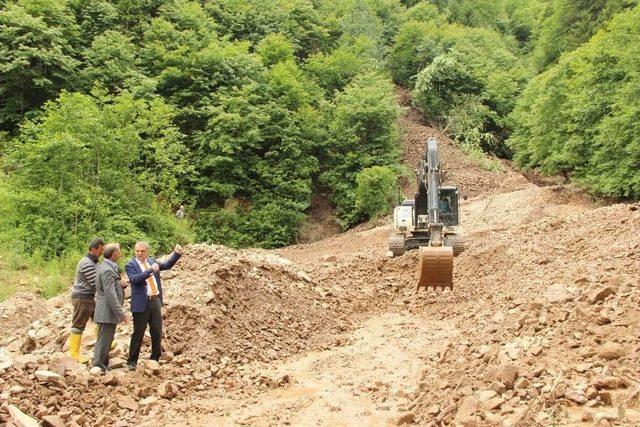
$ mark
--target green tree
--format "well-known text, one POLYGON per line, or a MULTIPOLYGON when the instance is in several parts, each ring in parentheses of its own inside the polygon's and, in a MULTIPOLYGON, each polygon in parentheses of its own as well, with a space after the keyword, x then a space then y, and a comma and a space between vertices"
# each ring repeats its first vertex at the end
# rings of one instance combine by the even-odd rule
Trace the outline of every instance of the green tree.
POLYGON ((445 22, 446 18, 434 4, 426 2, 419 2, 406 10, 403 16, 403 21, 413 21, 431 23, 434 25, 438 25, 445 22))
POLYGON ((65 29, 48 25, 43 18, 31 15, 21 6, 9 3, 0 13, 0 96, 3 100, 0 110, 0 130, 13 131, 24 115, 39 107, 47 100, 55 96, 61 88, 73 85, 78 62, 74 57, 75 52, 65 34, 65 29))
POLYGON ((482 83, 476 78, 454 52, 453 54, 440 55, 434 59, 432 63, 418 74, 413 94, 416 103, 429 118, 441 118, 446 116, 450 109, 460 102, 460 98, 469 94, 479 94, 483 87, 482 83))
MULTIPOLYGON (((140 37, 149 18, 157 15, 160 8, 163 4, 172 3, 176 0, 113 0, 113 3, 116 7, 119 25, 126 32, 136 38, 140 37)), ((182 3, 179 0, 175 3, 182 3)))
POLYGON ((322 184, 332 191, 331 199, 344 226, 348 227, 363 219, 362 213, 355 208, 356 175, 363 169, 374 166, 387 166, 394 167, 398 164, 399 154, 397 126, 396 122, 400 112, 395 101, 393 86, 390 81, 373 72, 356 77, 336 98, 335 106, 329 117, 329 135, 320 157, 323 168, 320 178, 322 184))
POLYGON ((361 170, 356 176, 355 207, 369 218, 375 218, 389 213, 391 208, 397 204, 400 196, 396 172, 390 168, 385 166, 375 166, 361 170))
POLYGON ((640 87, 639 62, 637 52, 640 47, 640 29, 637 24, 640 19, 640 5, 616 16, 588 42, 574 51, 562 56, 559 62, 531 81, 520 99, 512 117, 516 125, 509 142, 515 153, 515 161, 523 167, 538 168, 546 173, 562 173, 581 183, 594 192, 610 196, 636 198, 640 197, 640 152, 639 148, 640 134, 637 117, 640 112, 636 101, 640 87))
POLYGON ((605 23, 614 15, 619 12, 637 5, 637 0, 575 0, 571 1, 553 0, 550 16, 543 21, 540 37, 534 52, 536 63, 541 69, 556 61, 563 52, 567 52, 575 49, 585 42, 605 23))
POLYGON ((256 47, 256 51, 262 59, 265 65, 271 66, 277 63, 294 60, 294 50, 292 44, 284 35, 278 33, 274 33, 268 35, 260 41, 256 47))
POLYGON ((316 83, 326 90, 327 94, 331 96, 336 92, 341 90, 355 77, 367 71, 372 71, 380 68, 380 63, 375 59, 373 49, 373 43, 365 37, 358 37, 351 43, 342 44, 328 54, 319 53, 308 58, 305 68, 307 72, 313 79, 316 83))
POLYGON ((399 30, 394 39, 394 43, 389 53, 387 61, 387 65, 395 82, 406 87, 412 87, 414 83, 413 79, 418 72, 431 62, 434 58, 440 54, 440 50, 438 47, 438 28, 430 23, 411 20, 402 25, 399 30))
POLYGON ((84 57, 85 68, 80 72, 85 81, 84 86, 89 88, 96 84, 115 92, 125 88, 130 89, 139 85, 145 78, 138 69, 137 62, 137 48, 133 43, 130 37, 114 31, 108 31, 96 37, 89 48, 85 50, 84 57))
POLYGON ((70 3, 70 7, 74 10, 76 18, 80 28, 81 39, 86 42, 90 42, 98 35, 103 33, 108 30, 116 31, 118 27, 118 12, 113 3, 101 0, 75 0, 70 3))
POLYGON ((222 0, 205 4, 206 9, 219 25, 221 31, 237 40, 246 40, 256 44, 270 33, 279 33, 284 35, 292 42, 297 56, 303 58, 313 53, 322 51, 328 47, 329 39, 329 33, 322 23, 322 18, 310 0, 222 0))
POLYGON ((448 8, 450 15, 450 20, 471 27, 482 27, 498 29, 500 21, 504 19, 503 12, 502 1, 492 0, 448 0, 448 8))
POLYGON ((112 99, 101 94, 97 97, 63 92, 57 101, 48 103, 40 120, 28 122, 22 127, 20 137, 10 149, 8 164, 12 173, 10 177, 15 193, 15 213, 16 245, 25 253, 35 253, 47 258, 59 255, 69 248, 79 248, 92 235, 116 236, 129 241, 145 236, 165 249, 176 237, 177 230, 164 221, 163 211, 156 206, 155 193, 167 201, 178 201, 177 178, 186 171, 179 142, 180 135, 171 123, 173 110, 159 100, 148 102, 133 99, 127 92, 112 99))

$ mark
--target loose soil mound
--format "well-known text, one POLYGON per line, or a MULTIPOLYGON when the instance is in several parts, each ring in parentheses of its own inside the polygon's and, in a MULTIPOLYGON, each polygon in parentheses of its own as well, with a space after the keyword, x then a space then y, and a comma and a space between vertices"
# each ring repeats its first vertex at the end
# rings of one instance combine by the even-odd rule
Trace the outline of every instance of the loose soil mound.
POLYGON ((389 226, 334 237, 320 244, 286 248, 280 252, 306 265, 310 275, 321 284, 346 283, 360 298, 362 310, 406 311, 424 316, 427 322, 439 322, 437 333, 445 336, 439 342, 425 349, 427 362, 416 392, 399 409, 412 413, 418 424, 434 423, 527 425, 551 423, 568 424, 590 419, 633 425, 639 423, 638 402, 640 341, 637 332, 640 328, 640 233, 640 210, 637 204, 596 207, 581 193, 566 187, 539 187, 531 185, 522 190, 474 200, 464 206, 467 251, 455 260, 454 292, 421 292, 415 296, 417 256, 416 251, 388 260, 381 249, 390 230, 389 226), (626 410, 624 418, 618 415, 619 404, 626 410))
POLYGON ((34 320, 45 315, 48 311, 48 306, 45 300, 31 293, 20 292, 0 303, 0 340, 8 338, 16 331, 25 327, 34 320))
POLYGON ((177 349, 190 355, 200 355, 214 353, 230 357, 237 362, 278 359, 316 346, 324 340, 318 333, 331 334, 344 329, 347 319, 336 316, 335 307, 340 303, 333 293, 318 285, 305 273, 288 260, 266 251, 237 251, 220 246, 192 245, 174 270, 164 273, 167 280, 167 298, 173 302, 165 311, 167 333, 177 349))
MULTIPOLYGON (((92 376, 85 367, 74 362, 63 354, 71 312, 69 304, 60 304, 46 317, 33 323, 23 337, 10 343, 5 353, 0 386, 5 400, 0 409, 0 419, 8 420, 9 405, 15 405, 25 412, 40 419, 53 414, 62 417, 63 422, 92 425, 119 421, 133 422, 179 396, 191 396, 213 387, 224 387, 238 380, 237 366, 256 360, 265 361, 280 359, 299 352, 326 347, 334 342, 335 335, 348 328, 350 321, 337 313, 338 298, 334 293, 316 283, 304 272, 287 260, 265 251, 236 251, 220 246, 193 245, 186 248, 186 253, 174 269, 163 273, 166 305, 164 310, 165 350, 161 365, 143 363, 138 373, 126 375, 123 365, 132 325, 120 326, 111 355, 111 363, 116 369, 106 376, 92 376)), ((256 376, 246 379, 246 388, 271 384, 274 380, 256 376)), ((92 328, 88 328, 84 337, 84 352, 90 354, 95 334, 92 328)))

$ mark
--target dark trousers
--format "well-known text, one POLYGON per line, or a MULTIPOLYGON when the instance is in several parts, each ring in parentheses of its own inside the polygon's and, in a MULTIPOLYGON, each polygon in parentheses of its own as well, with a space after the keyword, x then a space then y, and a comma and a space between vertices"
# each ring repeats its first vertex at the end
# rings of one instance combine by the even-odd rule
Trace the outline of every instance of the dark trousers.
POLYGON ((72 332, 81 334, 84 330, 89 319, 93 317, 94 312, 95 308, 95 302, 93 298, 72 298, 73 312, 72 328, 72 332))
POLYGON ((99 323, 99 330, 97 340, 94 351, 93 362, 93 367, 100 367, 103 371, 107 370, 109 362, 109 354, 116 330, 116 324, 103 323, 99 323))
POLYGON ((127 364, 131 366, 136 366, 147 325, 149 325, 152 345, 151 359, 158 361, 160 357, 161 353, 162 320, 161 309, 162 304, 159 298, 149 300, 145 312, 133 313, 133 322, 134 330, 130 340, 129 354, 127 364))

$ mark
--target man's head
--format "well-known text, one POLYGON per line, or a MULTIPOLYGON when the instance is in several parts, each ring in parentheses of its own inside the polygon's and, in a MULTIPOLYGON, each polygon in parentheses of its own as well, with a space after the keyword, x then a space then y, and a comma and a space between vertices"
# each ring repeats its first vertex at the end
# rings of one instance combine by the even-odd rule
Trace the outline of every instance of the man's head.
POLYGON ((89 242, 89 253, 97 257, 99 257, 103 254, 104 246, 104 241, 100 238, 95 238, 89 242))
POLYGON ((135 244, 135 255, 138 260, 142 262, 146 261, 148 254, 149 246, 148 242, 140 241, 135 244))
POLYGON ((104 251, 103 254, 105 259, 108 259, 114 262, 117 262, 121 255, 121 252, 120 247, 118 243, 109 243, 104 247, 104 251))

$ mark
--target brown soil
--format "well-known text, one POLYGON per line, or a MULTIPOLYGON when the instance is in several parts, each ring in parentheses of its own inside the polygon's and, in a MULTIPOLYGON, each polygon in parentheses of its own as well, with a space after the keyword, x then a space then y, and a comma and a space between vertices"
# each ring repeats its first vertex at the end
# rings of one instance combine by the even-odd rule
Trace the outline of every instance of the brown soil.
POLYGON ((298 243, 308 243, 317 241, 339 234, 342 230, 338 217, 334 213, 329 198, 326 194, 316 193, 313 198, 309 209, 307 213, 307 218, 305 222, 302 226, 298 238, 298 243))
MULTIPOLYGON (((272 251, 253 250, 237 251, 218 246, 193 245, 174 269, 166 273, 165 354, 159 366, 144 363, 134 375, 118 368, 106 376, 95 376, 62 356, 70 312, 66 302, 51 303, 48 316, 11 335, 0 354, 0 423, 10 420, 10 404, 38 419, 55 416, 68 425, 340 425, 476 425, 523 426, 546 425, 639 425, 640 355, 640 204, 597 205, 571 186, 541 186, 528 182, 515 171, 489 172, 475 167, 452 145, 444 144, 442 161, 450 168, 449 178, 474 196, 462 204, 462 228, 469 248, 455 260, 454 291, 415 292, 417 252, 390 259, 384 254, 391 225, 365 226, 323 240, 272 251), (63 377, 51 381, 37 380, 34 371, 42 369, 59 372, 63 377)), ((131 324, 119 327, 112 362, 125 356, 131 324)), ((405 115, 413 131, 404 141, 422 141, 428 127, 405 115)), ((85 354, 91 350, 91 334, 87 334, 85 354)))
MULTIPOLYGON (((529 182, 524 176, 512 170, 508 162, 494 158, 494 161, 502 165, 502 171, 488 171, 483 169, 475 162, 464 155, 460 150, 457 144, 453 141, 439 129, 427 125, 419 112, 414 109, 408 108, 400 121, 400 125, 403 132, 403 163, 415 171, 424 155, 427 139, 434 136, 438 141, 439 156, 444 170, 444 184, 449 185, 454 185, 458 187, 463 199, 516 190, 525 187, 529 182)), ((415 173, 409 179, 405 181, 402 190, 405 197, 412 198, 417 188, 415 180, 415 173)))
POLYGON ((25 327, 34 320, 46 315, 48 311, 47 306, 43 299, 34 294, 25 292, 19 292, 7 300, 0 302, 0 340, 10 337, 16 331, 25 327))

